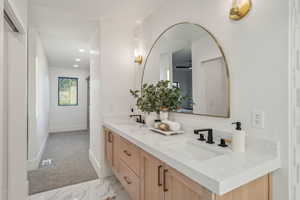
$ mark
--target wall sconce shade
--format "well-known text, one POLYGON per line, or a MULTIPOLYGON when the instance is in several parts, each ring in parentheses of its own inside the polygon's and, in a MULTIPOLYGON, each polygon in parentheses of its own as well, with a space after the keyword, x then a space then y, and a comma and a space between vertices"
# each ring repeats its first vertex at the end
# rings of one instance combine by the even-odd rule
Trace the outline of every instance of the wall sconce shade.
POLYGON ((238 6, 237 0, 232 0, 232 8, 230 9, 230 13, 229 18, 233 20, 239 20, 241 19, 248 14, 251 9, 252 5, 252 4, 251 0, 245 0, 239 5, 238 6))
POLYGON ((140 49, 135 49, 134 51, 134 55, 135 59, 134 62, 138 64, 142 64, 143 60, 143 57, 140 55, 142 55, 140 49))

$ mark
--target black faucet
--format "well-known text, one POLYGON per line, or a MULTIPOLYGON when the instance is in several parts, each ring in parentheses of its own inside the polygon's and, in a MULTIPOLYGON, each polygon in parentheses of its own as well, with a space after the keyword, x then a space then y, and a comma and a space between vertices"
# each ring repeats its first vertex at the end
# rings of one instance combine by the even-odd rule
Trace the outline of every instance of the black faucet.
MULTIPOLYGON (((213 129, 200 129, 198 130, 194 130, 195 135, 196 134, 199 134, 201 132, 206 132, 206 131, 208 132, 207 141, 208 144, 213 144, 215 143, 213 139, 213 129)), ((200 135, 200 139, 198 140, 203 141, 205 140, 203 135, 201 133, 200 135)))
POLYGON ((141 123, 144 124, 145 122, 146 121, 142 120, 142 115, 130 115, 130 118, 135 117, 137 117, 136 120, 137 123, 141 123))

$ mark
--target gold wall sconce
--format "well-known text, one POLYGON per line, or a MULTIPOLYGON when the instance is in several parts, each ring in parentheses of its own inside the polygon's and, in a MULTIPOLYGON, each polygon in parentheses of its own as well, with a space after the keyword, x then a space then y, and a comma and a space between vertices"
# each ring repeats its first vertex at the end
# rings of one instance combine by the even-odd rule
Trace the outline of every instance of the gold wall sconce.
POLYGON ((134 62, 138 64, 142 64, 143 60, 143 58, 139 52, 137 51, 139 50, 135 50, 134 53, 135 58, 134 62))
POLYGON ((138 64, 142 64, 143 60, 142 56, 137 56, 136 55, 135 60, 134 62, 138 64))
POLYGON ((230 14, 229 18, 233 20, 239 20, 241 19, 248 14, 251 9, 252 5, 252 4, 251 0, 242 0, 242 2, 238 3, 238 0, 232 0, 232 6, 230 10, 230 14))

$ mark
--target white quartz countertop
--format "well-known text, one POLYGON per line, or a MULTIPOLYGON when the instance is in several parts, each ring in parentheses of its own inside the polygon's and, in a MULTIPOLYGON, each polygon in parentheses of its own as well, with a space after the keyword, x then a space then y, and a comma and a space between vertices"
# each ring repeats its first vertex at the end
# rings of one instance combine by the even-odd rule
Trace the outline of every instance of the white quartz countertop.
POLYGON ((229 148, 225 149, 217 146, 204 143, 197 140, 198 136, 191 133, 186 133, 181 135, 171 136, 165 136, 155 133, 144 127, 133 122, 109 119, 104 121, 104 126, 110 129, 119 135, 136 145, 142 149, 183 174, 218 195, 222 195, 267 174, 279 169, 281 165, 279 154, 279 144, 275 142, 266 140, 259 140, 247 137, 247 149, 246 153, 233 153, 229 148), (211 150, 217 155, 202 159, 197 159, 198 151, 198 143, 204 149, 211 150))

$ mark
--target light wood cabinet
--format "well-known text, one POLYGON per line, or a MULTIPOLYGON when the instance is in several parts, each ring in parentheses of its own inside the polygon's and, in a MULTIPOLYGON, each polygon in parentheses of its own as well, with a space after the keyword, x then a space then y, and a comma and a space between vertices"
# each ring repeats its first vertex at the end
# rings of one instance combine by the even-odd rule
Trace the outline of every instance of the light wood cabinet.
POLYGON ((140 150, 134 145, 130 143, 124 139, 120 137, 118 146, 119 148, 119 158, 129 166, 134 172, 137 176, 139 176, 140 164, 140 150))
POLYGON ((222 196, 220 196, 216 195, 216 200, 266 200, 270 200, 272 199, 271 192, 271 175, 267 175, 260 178, 236 189, 222 196))
POLYGON ((174 169, 136 146, 108 129, 104 129, 105 137, 105 153, 108 164, 111 166, 114 173, 129 194, 132 200, 213 200, 271 200, 271 175, 267 175, 238 188, 226 194, 221 196, 214 194, 199 184, 193 181, 174 169))
POLYGON ((130 143, 126 140, 114 133, 108 129, 104 129, 105 139, 105 156, 108 164, 112 169, 113 172, 126 190, 131 198, 131 200, 140 200, 140 182, 139 178, 140 166, 139 168, 140 162, 140 151, 137 147, 130 143))
POLYGON ((141 188, 141 200, 164 200, 163 183, 163 176, 164 164, 160 161, 156 159, 148 154, 142 151, 141 156, 140 172, 141 188))
POLYGON ((140 193, 140 183, 139 179, 135 173, 121 160, 119 163, 119 167, 118 172, 116 175, 119 180, 125 189, 129 194, 132 200, 141 200, 139 199, 140 193))
POLYGON ((191 200, 213 200, 214 196, 211 192, 182 175, 166 165, 162 162, 155 158, 144 152, 141 155, 141 200, 182 200, 186 199, 191 200))
POLYGON ((114 173, 117 173, 118 171, 119 161, 118 157, 119 153, 119 143, 120 138, 119 136, 108 129, 104 129, 105 137, 105 155, 107 163, 112 169, 114 173))
POLYGON ((181 200, 185 199, 194 200, 213 200, 214 198, 214 194, 200 185, 189 179, 170 167, 166 166, 163 173, 164 185, 165 200, 181 200))
POLYGON ((113 138, 114 136, 112 132, 108 129, 104 129, 105 137, 105 154, 106 160, 109 166, 112 167, 113 167, 113 142, 114 138, 113 138))

